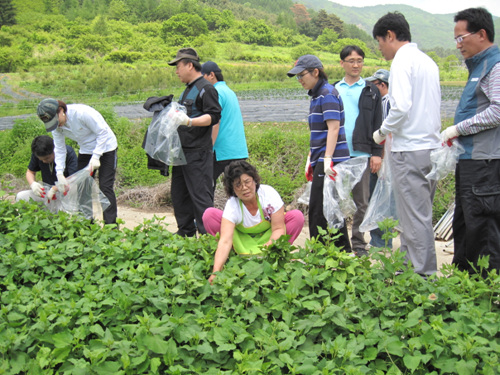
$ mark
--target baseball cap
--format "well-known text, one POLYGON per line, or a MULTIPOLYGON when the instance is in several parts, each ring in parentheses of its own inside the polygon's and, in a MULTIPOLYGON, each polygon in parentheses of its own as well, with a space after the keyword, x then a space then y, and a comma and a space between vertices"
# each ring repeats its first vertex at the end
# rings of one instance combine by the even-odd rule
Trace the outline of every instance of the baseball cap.
POLYGON ((287 74, 290 78, 306 69, 317 68, 323 68, 323 66, 319 58, 313 55, 303 55, 295 62, 294 66, 287 74))
POLYGON ((209 74, 212 72, 221 72, 221 70, 215 62, 212 61, 208 61, 203 64, 202 63, 201 72, 204 76, 205 74, 209 74))
POLYGON ((377 80, 384 81, 382 82, 388 83, 390 72, 384 69, 379 69, 370 77, 366 78, 366 81, 370 81, 371 82, 377 80))
POLYGON ((59 120, 57 115, 57 111, 59 107, 58 101, 52 98, 46 98, 41 101, 38 106, 37 110, 37 114, 39 118, 43 121, 47 132, 50 132, 56 129, 59 124, 59 120))
POLYGON ((199 61, 199 57, 196 51, 192 48, 182 48, 178 50, 178 51, 175 58, 169 62, 167 64, 172 66, 177 64, 179 60, 185 59, 189 59, 197 61, 199 61))

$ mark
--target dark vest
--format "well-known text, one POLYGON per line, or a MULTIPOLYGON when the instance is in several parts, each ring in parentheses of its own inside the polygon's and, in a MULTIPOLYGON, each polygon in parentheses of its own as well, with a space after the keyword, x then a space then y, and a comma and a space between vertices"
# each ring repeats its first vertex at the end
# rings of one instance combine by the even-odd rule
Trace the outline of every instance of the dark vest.
MULTIPOLYGON (((490 104, 489 100, 480 88, 480 82, 500 60, 500 52, 498 46, 493 46, 466 60, 466 64, 469 71, 469 77, 456 110, 454 122, 456 124, 470 118, 486 109, 490 104)), ((460 159, 474 159, 479 160, 500 158, 500 126, 492 129, 483 131, 473 135, 458 137, 459 141, 465 149, 465 153, 460 155, 460 159)))
MULTIPOLYGON (((197 150, 203 149, 206 150, 212 150, 212 137, 211 139, 212 130, 212 126, 195 127, 179 126, 178 131, 182 146, 184 151, 197 150)), ((198 108, 197 103, 197 98, 202 98, 205 92, 205 87, 212 84, 202 77, 200 77, 187 87, 180 97, 179 104, 185 106, 187 114, 190 118, 198 117, 204 114, 203 108, 198 108)))

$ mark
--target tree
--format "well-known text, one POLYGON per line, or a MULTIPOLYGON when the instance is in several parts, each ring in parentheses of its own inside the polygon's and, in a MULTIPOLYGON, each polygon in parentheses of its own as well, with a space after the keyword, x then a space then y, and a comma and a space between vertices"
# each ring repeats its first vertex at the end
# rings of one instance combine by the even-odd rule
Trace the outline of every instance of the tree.
POLYGON ((4 25, 12 25, 16 24, 16 20, 15 17, 16 15, 14 6, 12 4, 12 0, 0 0, 0 28, 4 25))
POLYGON ((334 31, 340 35, 343 30, 343 22, 340 18, 333 14, 329 14, 323 9, 321 9, 313 20, 314 23, 321 32, 325 29, 330 29, 334 31))
POLYGON ((300 4, 294 4, 291 8, 292 13, 294 14, 294 18, 297 25, 298 26, 300 26, 307 23, 311 20, 311 18, 307 9, 304 5, 300 4))
POLYGON ((112 0, 109 6, 108 14, 109 14, 110 19, 121 20, 125 20, 129 12, 129 10, 127 6, 124 1, 120 0, 112 0))
POLYGON ((165 41, 169 41, 175 35, 179 36, 188 37, 192 38, 200 35, 208 33, 208 28, 206 22, 197 14, 180 13, 163 22, 162 28, 162 36, 165 41))

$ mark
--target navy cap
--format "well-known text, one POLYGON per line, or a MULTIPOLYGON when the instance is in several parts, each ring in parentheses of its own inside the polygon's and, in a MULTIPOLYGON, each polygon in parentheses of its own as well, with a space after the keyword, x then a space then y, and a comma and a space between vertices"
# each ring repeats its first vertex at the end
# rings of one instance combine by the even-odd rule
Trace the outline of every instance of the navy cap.
POLYGON ((290 77, 292 77, 306 69, 323 68, 323 66, 319 58, 313 55, 303 55, 295 62, 294 67, 286 74, 290 77))
POLYGON ((216 73, 217 72, 221 72, 221 70, 215 62, 211 61, 208 61, 203 64, 202 63, 201 72, 204 76, 205 74, 209 74, 212 72, 216 73))

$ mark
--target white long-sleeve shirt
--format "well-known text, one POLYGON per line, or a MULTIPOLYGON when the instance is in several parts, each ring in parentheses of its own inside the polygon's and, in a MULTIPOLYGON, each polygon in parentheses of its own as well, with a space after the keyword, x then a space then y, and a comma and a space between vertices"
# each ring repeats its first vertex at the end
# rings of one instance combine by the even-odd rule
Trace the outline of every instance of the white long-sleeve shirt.
POLYGON ((55 146, 55 161, 57 174, 63 173, 65 166, 66 151, 65 142, 65 136, 77 142, 79 146, 79 154, 89 154, 99 159, 103 153, 115 150, 117 147, 117 140, 115 135, 100 113, 92 107, 82 104, 67 104, 66 123, 52 132, 55 146))
POLYGON ((416 43, 408 43, 398 49, 391 66, 389 81, 390 111, 380 128, 384 134, 392 133, 393 139, 392 152, 425 150, 439 148, 440 142, 441 119, 440 114, 441 96, 438 67, 430 57, 418 49, 416 43))

